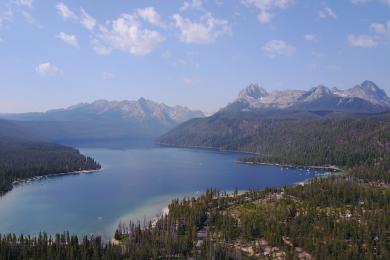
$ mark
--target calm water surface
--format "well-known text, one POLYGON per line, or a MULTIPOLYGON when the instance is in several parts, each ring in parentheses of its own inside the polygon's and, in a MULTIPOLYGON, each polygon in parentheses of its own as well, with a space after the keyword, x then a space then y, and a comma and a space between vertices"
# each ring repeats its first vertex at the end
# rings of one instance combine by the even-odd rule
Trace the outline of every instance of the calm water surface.
POLYGON ((102 164, 104 169, 98 173, 48 178, 24 184, 16 187, 0 199, 0 233, 6 233, 11 232, 35 235, 40 231, 46 231, 52 234, 66 230, 78 234, 100 234, 106 239, 111 238, 119 222, 154 217, 174 198, 198 194, 210 187, 217 188, 221 190, 230 191, 236 188, 240 190, 288 185, 311 178, 320 173, 317 169, 309 172, 305 169, 284 169, 280 167, 237 164, 236 159, 244 155, 237 153, 223 153, 214 151, 152 147, 120 150, 97 148, 83 148, 81 152, 93 157, 102 164))

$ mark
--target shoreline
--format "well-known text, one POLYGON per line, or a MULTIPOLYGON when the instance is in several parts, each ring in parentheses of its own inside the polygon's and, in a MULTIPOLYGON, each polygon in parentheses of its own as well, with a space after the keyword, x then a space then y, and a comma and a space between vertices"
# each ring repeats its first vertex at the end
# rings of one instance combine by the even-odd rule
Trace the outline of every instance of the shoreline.
POLYGON ((260 154, 253 152, 237 150, 224 149, 210 146, 211 147, 203 146, 195 146, 177 145, 164 143, 156 142, 155 144, 159 146, 165 147, 182 148, 192 149, 205 150, 211 150, 219 152, 225 152, 238 153, 254 155, 260 155, 260 154))
POLYGON ((27 183, 44 179, 48 178, 65 176, 72 175, 84 174, 100 172, 101 171, 105 168, 101 167, 100 169, 88 170, 72 171, 70 172, 56 173, 31 177, 28 178, 18 179, 12 182, 12 188, 16 187, 23 184, 27 183))
POLYGON ((236 162, 240 164, 256 165, 273 166, 283 167, 290 168, 295 168, 314 169, 321 169, 332 170, 337 172, 341 172, 344 171, 340 168, 334 165, 328 166, 311 166, 299 165, 285 164, 275 163, 257 162, 243 161, 237 160, 236 162))
MULTIPOLYGON (((343 171, 342 169, 335 165, 327 166, 313 166, 297 165, 287 164, 273 163, 269 163, 263 162, 265 163, 257 162, 251 162, 239 161, 241 160, 237 158, 236 163, 243 164, 256 165, 277 166, 281 167, 298 168, 324 169, 326 169, 338 171, 343 171)), ((164 147, 183 148, 192 149, 207 150, 211 150, 219 152, 227 152, 238 153, 254 155, 261 155, 261 154, 253 152, 239 150, 235 150, 223 149, 216 147, 198 146, 194 146, 178 145, 163 143, 157 142, 154 144, 164 147)))

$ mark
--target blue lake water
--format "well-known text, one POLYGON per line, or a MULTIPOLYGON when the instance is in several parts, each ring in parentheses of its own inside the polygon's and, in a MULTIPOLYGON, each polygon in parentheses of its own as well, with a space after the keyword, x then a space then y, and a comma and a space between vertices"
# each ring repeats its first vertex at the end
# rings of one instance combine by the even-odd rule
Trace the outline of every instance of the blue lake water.
POLYGON ((147 148, 121 149, 91 148, 82 148, 81 152, 93 157, 102 164, 103 170, 97 173, 47 178, 20 185, 15 188, 0 199, 0 233, 6 233, 11 232, 35 235, 40 231, 45 231, 51 234, 67 230, 73 233, 81 235, 101 235, 106 239, 110 239, 120 221, 126 222, 130 219, 138 220, 148 219, 161 213, 162 209, 174 198, 195 195, 210 187, 230 192, 236 188, 240 190, 288 185, 303 181, 321 173, 319 170, 308 171, 304 169, 292 168, 288 169, 274 166, 260 166, 237 164, 236 160, 245 155, 236 153, 173 148, 149 147, 147 148))

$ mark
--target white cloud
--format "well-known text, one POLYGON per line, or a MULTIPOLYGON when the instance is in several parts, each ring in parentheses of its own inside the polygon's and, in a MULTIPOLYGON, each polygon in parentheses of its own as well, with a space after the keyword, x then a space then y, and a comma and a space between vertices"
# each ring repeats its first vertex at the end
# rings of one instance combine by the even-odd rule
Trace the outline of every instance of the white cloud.
POLYGON ((285 56, 290 56, 294 54, 295 50, 295 48, 284 41, 282 40, 270 40, 262 47, 263 51, 265 51, 270 57, 274 57, 278 55, 285 56))
POLYGON ((377 45, 377 41, 372 37, 368 35, 349 35, 347 39, 349 44, 353 47, 369 48, 376 47, 377 45))
POLYGON ((364 34, 356 35, 352 34, 347 37, 347 41, 352 47, 371 48, 375 47, 382 41, 390 40, 390 20, 386 22, 388 23, 372 23, 369 28, 371 28, 369 29, 375 33, 372 35, 362 35, 364 34))
POLYGON ((319 11, 319 17, 323 19, 336 19, 337 17, 336 13, 330 8, 328 7, 324 7, 323 9, 319 11))
POLYGON ((165 27, 165 25, 160 16, 155 10, 153 7, 145 7, 147 8, 139 9, 137 10, 137 14, 143 19, 155 26, 164 27, 165 27))
POLYGON ((257 17, 261 24, 262 23, 269 23, 274 15, 275 10, 280 9, 286 9, 295 2, 293 1, 295 0, 241 0, 241 2, 247 6, 253 6, 257 8, 260 12, 257 17))
POLYGON ((16 0, 16 2, 15 3, 19 5, 25 6, 31 8, 33 7, 33 0, 16 0))
POLYGON ((158 47, 161 43, 165 41, 165 38, 157 31, 147 29, 143 29, 141 23, 138 19, 136 14, 123 14, 115 20, 106 22, 106 26, 100 26, 99 31, 95 36, 93 40, 94 48, 99 54, 109 54, 114 49, 125 51, 133 55, 144 55, 148 54, 158 47))
POLYGON ((383 24, 379 23, 374 23, 370 25, 370 29, 376 33, 377 35, 377 37, 389 37, 390 39, 390 20, 383 24))
POLYGON ((318 42, 319 38, 317 34, 306 34, 305 33, 304 38, 306 41, 314 42, 318 42))
POLYGON ((221 19, 217 19, 213 17, 209 12, 201 17, 199 22, 192 21, 188 18, 184 18, 179 14, 174 14, 172 17, 175 23, 175 25, 180 31, 180 41, 187 43, 191 43, 206 44, 215 42, 218 37, 231 33, 231 29, 228 21, 221 19))
POLYGON ((193 10, 201 10, 203 7, 203 1, 201 0, 192 0, 190 1, 184 1, 181 7, 180 6, 180 11, 184 11, 193 10))
POLYGON ((35 69, 38 74, 42 76, 58 76, 63 75, 63 70, 52 64, 48 62, 46 63, 44 63, 37 65, 35 69))
POLYGON ((383 24, 378 23, 374 23, 370 25, 370 28, 375 32, 378 34, 385 34, 387 30, 386 26, 383 24))
POLYGON ((76 14, 67 7, 64 3, 61 2, 57 4, 56 7, 58 14, 66 20, 77 20, 78 18, 76 14))
POLYGON ((93 30, 96 24, 96 19, 95 19, 91 16, 82 8, 81 7, 81 11, 80 22, 85 28, 89 30, 93 30))
POLYGON ((78 47, 79 46, 78 43, 77 37, 74 35, 67 34, 63 32, 60 32, 57 36, 57 38, 61 39, 64 42, 74 47, 78 47))

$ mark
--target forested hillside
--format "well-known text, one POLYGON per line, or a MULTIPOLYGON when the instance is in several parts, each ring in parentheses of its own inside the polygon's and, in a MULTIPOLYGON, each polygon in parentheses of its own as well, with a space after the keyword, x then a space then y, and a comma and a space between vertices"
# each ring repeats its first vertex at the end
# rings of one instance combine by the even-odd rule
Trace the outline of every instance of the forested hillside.
POLYGON ((205 119, 194 119, 182 124, 156 141, 161 144, 178 146, 211 147, 224 150, 236 150, 257 153, 258 157, 243 161, 306 165, 330 165, 349 166, 364 164, 373 164, 390 156, 390 112, 374 115, 350 115, 330 117, 310 117, 306 116, 277 118, 265 118, 256 114, 248 113, 231 114, 219 113, 205 119))
POLYGON ((22 140, 0 139, 0 194, 9 190, 12 189, 12 182, 16 180, 21 179, 50 174, 63 173, 84 170, 92 170, 99 169, 100 165, 91 158, 83 155, 76 149, 60 145, 40 142, 22 140))

